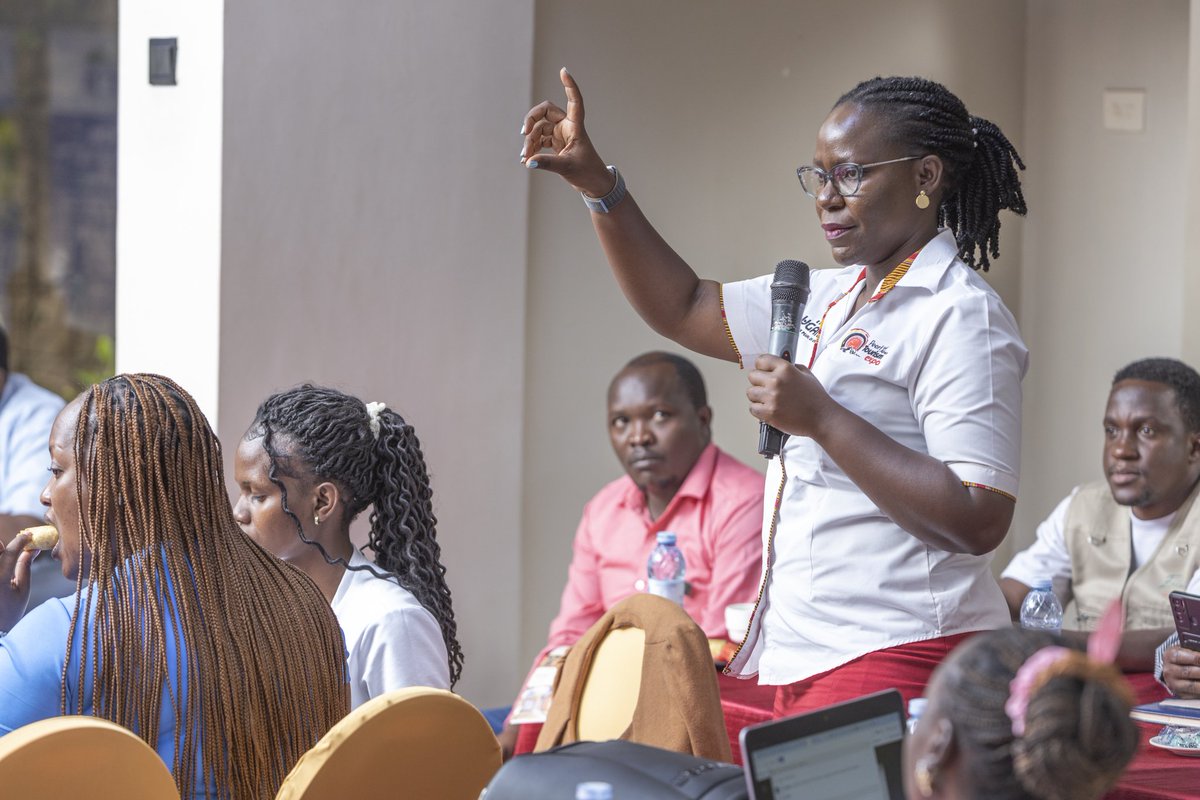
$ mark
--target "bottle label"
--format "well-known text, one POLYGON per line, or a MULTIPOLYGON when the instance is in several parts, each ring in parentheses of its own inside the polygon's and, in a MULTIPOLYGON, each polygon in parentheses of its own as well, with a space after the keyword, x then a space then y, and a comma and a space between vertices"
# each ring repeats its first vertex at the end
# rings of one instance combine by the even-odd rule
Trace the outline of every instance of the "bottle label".
POLYGON ((668 580, 650 578, 648 581, 648 591, 653 594, 663 597, 681 605, 683 604, 684 593, 685 589, 685 583, 682 579, 668 580))

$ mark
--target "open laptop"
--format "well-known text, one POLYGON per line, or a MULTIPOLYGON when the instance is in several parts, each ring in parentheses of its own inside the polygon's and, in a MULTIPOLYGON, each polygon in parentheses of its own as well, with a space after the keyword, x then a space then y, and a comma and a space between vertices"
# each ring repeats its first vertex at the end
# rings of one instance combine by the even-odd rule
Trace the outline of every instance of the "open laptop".
POLYGON ((753 800, 904 800, 901 751, 906 724, 901 695, 895 690, 887 690, 811 712, 747 727, 740 732, 740 740, 749 797, 753 800))

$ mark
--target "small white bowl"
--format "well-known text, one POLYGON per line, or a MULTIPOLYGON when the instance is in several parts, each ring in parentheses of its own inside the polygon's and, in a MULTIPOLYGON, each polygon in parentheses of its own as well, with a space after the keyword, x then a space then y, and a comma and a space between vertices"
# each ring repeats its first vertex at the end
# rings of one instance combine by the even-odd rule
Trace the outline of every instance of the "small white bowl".
POLYGON ((724 618, 727 630, 727 636, 730 642, 741 643, 747 631, 755 603, 737 603, 726 606, 724 613, 724 618))

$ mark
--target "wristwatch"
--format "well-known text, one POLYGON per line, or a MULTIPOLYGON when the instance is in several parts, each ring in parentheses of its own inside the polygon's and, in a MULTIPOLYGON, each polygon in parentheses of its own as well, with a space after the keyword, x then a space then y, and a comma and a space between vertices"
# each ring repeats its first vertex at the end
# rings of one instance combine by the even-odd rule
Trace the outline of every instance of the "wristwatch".
POLYGON ((581 191, 581 196, 589 210, 598 213, 608 213, 627 196, 627 191, 624 179, 615 166, 609 164, 607 168, 615 178, 615 184, 612 190, 600 198, 594 198, 581 191))

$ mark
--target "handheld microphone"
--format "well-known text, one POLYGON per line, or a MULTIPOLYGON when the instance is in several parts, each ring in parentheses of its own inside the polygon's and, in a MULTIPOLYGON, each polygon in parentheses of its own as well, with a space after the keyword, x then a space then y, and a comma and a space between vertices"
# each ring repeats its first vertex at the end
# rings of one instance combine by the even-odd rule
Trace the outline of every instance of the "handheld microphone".
MULTIPOLYGON (((803 262, 785 259, 777 264, 771 286, 772 315, 768 352, 793 363, 799 336, 799 326, 804 308, 809 296, 809 266, 803 262)), ((779 454, 787 438, 785 434, 764 421, 760 421, 759 445, 758 452, 769 459, 779 454)))

